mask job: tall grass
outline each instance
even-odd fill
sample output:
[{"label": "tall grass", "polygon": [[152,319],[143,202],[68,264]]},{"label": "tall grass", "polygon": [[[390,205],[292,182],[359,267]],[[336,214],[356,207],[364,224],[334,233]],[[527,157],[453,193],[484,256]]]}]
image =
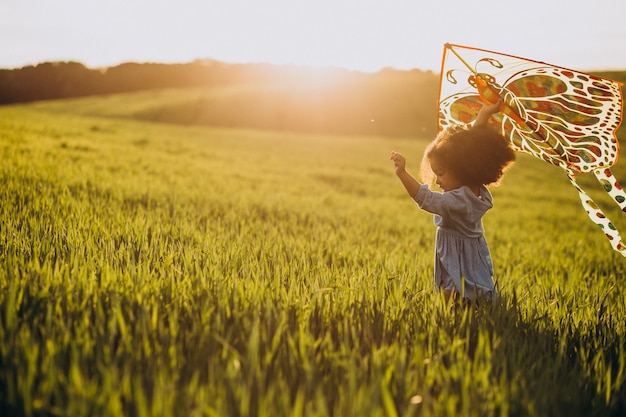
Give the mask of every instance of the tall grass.
[{"label": "tall grass", "polygon": [[[0,414],[30,416],[455,416],[618,416],[626,413],[626,294],[623,288],[625,263],[586,216],[573,189],[558,169],[522,155],[494,193],[497,207],[484,218],[502,298],[493,305],[465,307],[447,304],[432,289],[431,275],[434,232],[431,217],[415,208],[394,176],[388,157],[390,150],[405,152],[414,171],[426,142],[414,139],[324,136],[172,126],[47,111],[32,105],[0,108],[0,219]],[[618,225],[623,222],[617,209],[601,200]],[[617,166],[617,177],[626,178],[626,171]]]}]

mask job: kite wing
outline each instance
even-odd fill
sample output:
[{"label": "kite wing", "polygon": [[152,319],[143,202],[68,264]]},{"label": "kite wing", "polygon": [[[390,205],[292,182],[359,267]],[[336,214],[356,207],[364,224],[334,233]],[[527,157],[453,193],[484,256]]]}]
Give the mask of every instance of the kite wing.
[{"label": "kite wing", "polygon": [[578,191],[581,202],[591,220],[601,227],[615,250],[626,256],[626,247],[613,224],[576,181],[576,173],[593,172],[604,188],[622,210],[626,212],[626,195],[609,168],[616,163],[619,153],[619,143],[615,134],[621,122],[623,99],[619,82],[518,57],[465,46],[446,44],[444,50],[440,83],[439,110],[439,130],[455,124],[467,124],[474,120],[484,103],[495,103],[499,99],[503,100],[502,111],[490,119],[490,123],[509,139],[515,150],[528,153],[564,169],[570,181]]}]

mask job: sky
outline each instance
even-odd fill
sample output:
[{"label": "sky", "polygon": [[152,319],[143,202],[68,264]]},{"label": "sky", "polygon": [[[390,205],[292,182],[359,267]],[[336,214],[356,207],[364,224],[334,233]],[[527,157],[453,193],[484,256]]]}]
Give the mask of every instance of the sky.
[{"label": "sky", "polygon": [[216,0],[0,0],[0,68],[14,68],[49,61],[78,61],[91,68],[114,66],[126,62],[190,62],[196,59],[211,59],[231,63],[261,62],[322,67],[330,66],[372,72],[385,68],[430,70],[439,72],[445,42],[476,47],[523,57],[581,71],[626,70],[626,0],[523,0],[515,2],[504,0]]}]

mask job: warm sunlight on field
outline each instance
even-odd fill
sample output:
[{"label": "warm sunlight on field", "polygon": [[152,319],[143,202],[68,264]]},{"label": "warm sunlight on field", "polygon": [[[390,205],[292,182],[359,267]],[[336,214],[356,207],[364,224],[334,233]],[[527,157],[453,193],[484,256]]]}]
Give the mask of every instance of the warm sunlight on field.
[{"label": "warm sunlight on field", "polygon": [[[0,417],[626,417],[626,261],[610,244],[626,236],[621,186],[589,173],[577,175],[582,201],[563,169],[522,151],[532,150],[565,167],[609,161],[618,151],[607,127],[618,129],[618,93],[595,76],[625,81],[626,1],[606,0],[591,7],[587,0],[0,0]],[[524,114],[535,117],[511,135],[512,142],[528,139],[498,185],[476,198],[469,191],[493,176],[467,177],[462,166],[469,161],[483,172],[495,159],[485,151],[444,164],[445,145],[432,152],[443,200],[471,201],[472,219],[460,220],[475,239],[438,228],[412,198],[425,149],[444,125],[443,121],[482,124],[477,88],[510,99],[491,117],[500,127]],[[575,77],[572,72],[516,66],[505,72],[504,59],[460,58],[452,73],[442,61],[444,43],[458,43],[593,73]],[[499,296],[490,301],[448,298],[436,280],[438,268],[459,270],[460,292],[468,291],[468,270],[483,269]],[[445,246],[470,262],[451,266],[432,255]],[[610,171],[626,186],[626,157],[613,164]],[[483,141],[449,139],[456,151]],[[460,239],[480,243],[472,250],[455,249]],[[460,219],[449,219],[442,207],[443,229]],[[616,134],[626,141],[626,124]]]}]

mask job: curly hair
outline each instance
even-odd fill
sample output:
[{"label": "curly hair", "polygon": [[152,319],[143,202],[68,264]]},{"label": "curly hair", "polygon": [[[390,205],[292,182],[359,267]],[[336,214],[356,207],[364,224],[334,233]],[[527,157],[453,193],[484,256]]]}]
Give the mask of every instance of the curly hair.
[{"label": "curly hair", "polygon": [[435,159],[453,172],[454,176],[465,184],[470,186],[496,184],[501,180],[505,170],[515,161],[515,153],[509,144],[508,140],[495,130],[489,127],[474,127],[468,128],[461,126],[454,126],[440,132],[433,142],[426,148],[421,165],[421,176],[423,181],[428,184],[432,184],[434,177],[430,164],[431,160]]}]

